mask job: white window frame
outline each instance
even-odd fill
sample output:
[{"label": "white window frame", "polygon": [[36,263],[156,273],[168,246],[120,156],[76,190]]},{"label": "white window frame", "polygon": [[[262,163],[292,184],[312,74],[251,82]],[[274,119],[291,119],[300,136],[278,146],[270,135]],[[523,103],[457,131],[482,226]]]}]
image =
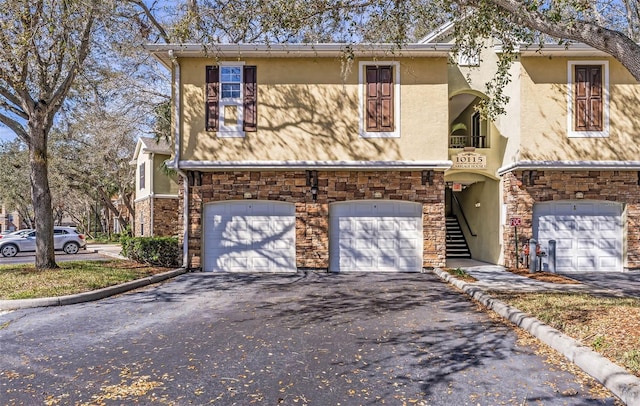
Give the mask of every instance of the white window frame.
[{"label": "white window frame", "polygon": [[[138,187],[140,191],[142,191],[146,189],[147,179],[146,166],[147,168],[146,162],[142,161],[144,162],[139,163],[138,168]],[[144,179],[144,183],[142,182]]]},{"label": "white window frame", "polygon": [[458,66],[467,67],[480,67],[480,50],[475,50],[471,52],[468,52],[464,50],[460,49],[457,58],[457,62]]},{"label": "white window frame", "polygon": [[[401,133],[400,112],[400,63],[396,61],[359,61],[359,74],[358,78],[359,82],[359,133],[361,138],[400,138]],[[366,73],[365,75],[366,66],[393,66],[394,74],[394,132],[370,132],[366,131],[366,113],[365,109],[366,101]]]},{"label": "white window frame", "polygon": [[[568,62],[567,91],[567,133],[569,138],[604,138],[609,137],[610,129],[610,112],[609,73],[609,60],[573,60]],[[602,65],[603,104],[602,108],[603,114],[603,127],[602,131],[574,131],[574,87],[575,65]]]},{"label": "white window frame", "polygon": [[[244,114],[244,107],[243,103],[244,97],[244,62],[226,62],[222,61],[218,63],[219,67],[218,80],[219,89],[218,112],[218,125],[217,136],[222,138],[245,137],[245,131],[243,130]],[[240,98],[222,98],[222,71],[224,67],[239,67],[241,79],[240,84]],[[236,125],[226,126],[225,123],[225,106],[236,106],[238,114]]]}]

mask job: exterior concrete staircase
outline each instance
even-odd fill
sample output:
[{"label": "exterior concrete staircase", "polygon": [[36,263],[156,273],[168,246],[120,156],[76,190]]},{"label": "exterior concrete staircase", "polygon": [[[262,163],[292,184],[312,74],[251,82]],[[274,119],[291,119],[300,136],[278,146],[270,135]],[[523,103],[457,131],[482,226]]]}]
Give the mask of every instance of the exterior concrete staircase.
[{"label": "exterior concrete staircase", "polygon": [[471,254],[457,217],[446,217],[446,258],[471,258]]}]

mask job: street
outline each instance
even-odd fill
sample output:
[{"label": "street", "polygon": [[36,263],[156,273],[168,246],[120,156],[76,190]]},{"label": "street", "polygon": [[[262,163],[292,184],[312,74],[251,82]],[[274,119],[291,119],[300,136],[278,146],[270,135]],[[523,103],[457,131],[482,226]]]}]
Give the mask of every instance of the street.
[{"label": "street", "polygon": [[[55,255],[56,261],[61,261],[94,260],[107,260],[112,258],[97,253],[91,250],[80,250],[77,254],[69,255],[61,251],[56,251]],[[24,264],[35,263],[35,252],[25,252],[23,253],[19,253],[14,257],[4,257],[0,256],[0,265]]]},{"label": "street", "polygon": [[165,283],[96,302],[70,306],[22,310],[0,315],[0,340],[3,354],[0,358],[0,398],[3,404],[123,404],[322,405],[404,404],[427,405],[522,405],[526,404],[563,405],[615,405],[612,394],[601,400],[584,381],[562,366],[550,362],[533,347],[520,343],[513,328],[491,317],[468,298],[432,274],[358,273],[339,274],[311,273],[276,275],[189,273]]}]

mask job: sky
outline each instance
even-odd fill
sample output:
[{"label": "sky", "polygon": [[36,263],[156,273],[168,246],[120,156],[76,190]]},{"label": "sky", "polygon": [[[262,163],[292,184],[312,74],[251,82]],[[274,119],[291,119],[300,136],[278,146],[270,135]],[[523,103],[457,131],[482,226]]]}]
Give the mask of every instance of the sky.
[{"label": "sky", "polygon": [[6,127],[2,125],[0,125],[0,141],[7,141],[15,139],[15,133]]}]

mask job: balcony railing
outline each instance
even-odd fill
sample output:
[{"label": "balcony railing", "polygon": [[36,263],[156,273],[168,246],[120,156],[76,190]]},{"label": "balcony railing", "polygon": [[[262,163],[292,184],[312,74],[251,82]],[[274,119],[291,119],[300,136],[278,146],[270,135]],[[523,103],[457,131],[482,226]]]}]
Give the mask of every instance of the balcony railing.
[{"label": "balcony railing", "polygon": [[488,148],[486,140],[486,136],[479,136],[457,135],[451,135],[450,137],[449,148],[462,148],[467,147],[484,148]]}]

